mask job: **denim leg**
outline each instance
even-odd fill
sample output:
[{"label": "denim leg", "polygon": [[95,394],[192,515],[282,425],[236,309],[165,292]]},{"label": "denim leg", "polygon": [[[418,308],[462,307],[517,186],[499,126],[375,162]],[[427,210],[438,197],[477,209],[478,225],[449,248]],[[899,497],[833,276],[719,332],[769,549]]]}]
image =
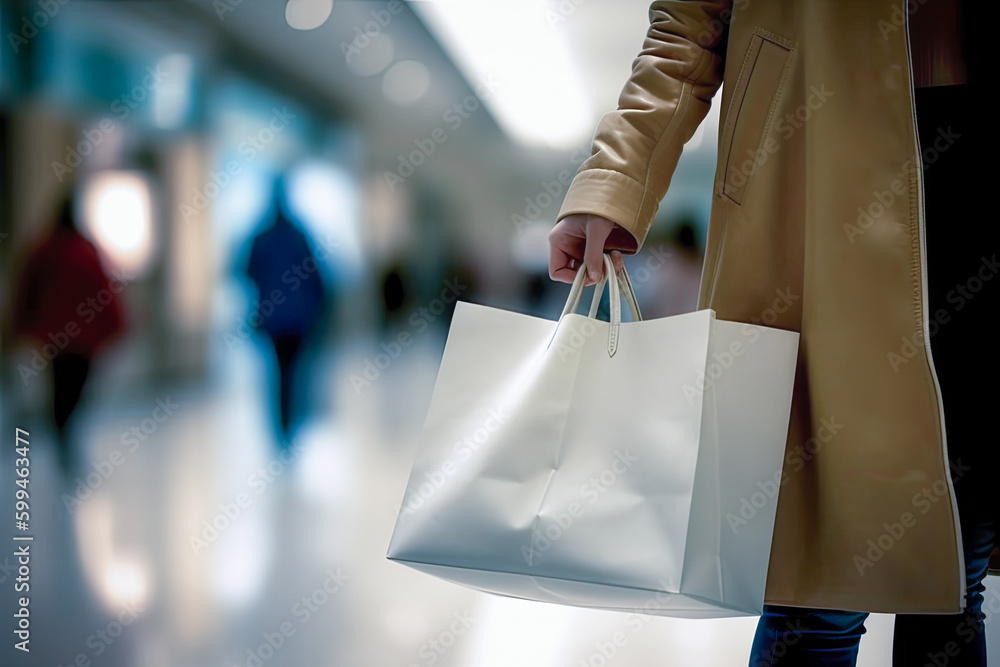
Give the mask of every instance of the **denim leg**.
[{"label": "denim leg", "polygon": [[855,667],[861,635],[866,632],[864,623],[869,613],[765,605],[757,628],[748,667]]},{"label": "denim leg", "polygon": [[985,634],[985,614],[983,610],[985,579],[989,558],[996,540],[996,523],[990,511],[974,511],[969,502],[960,502],[971,494],[962,494],[957,483],[956,491],[959,501],[966,569],[967,593],[964,613],[949,615],[897,615],[895,620],[893,654],[893,667],[987,667],[987,650]]},{"label": "denim leg", "polygon": [[[1000,305],[997,281],[993,281],[957,305],[954,290],[979,277],[981,260],[995,256],[999,244],[995,225],[974,224],[957,234],[953,221],[987,219],[975,203],[989,183],[978,165],[989,156],[985,143],[992,129],[976,110],[975,100],[981,99],[981,93],[968,84],[916,90],[916,99],[921,148],[925,151],[932,149],[940,127],[961,135],[961,141],[924,164],[928,284],[928,309],[941,324],[929,332],[932,354],[941,390],[948,450],[962,533],[967,593],[963,613],[948,615],[897,615],[894,625],[893,667],[987,667],[983,611],[986,569],[997,535],[997,498],[995,476],[998,465],[994,420],[998,370],[991,324]],[[988,610],[997,608],[992,599]]]}]

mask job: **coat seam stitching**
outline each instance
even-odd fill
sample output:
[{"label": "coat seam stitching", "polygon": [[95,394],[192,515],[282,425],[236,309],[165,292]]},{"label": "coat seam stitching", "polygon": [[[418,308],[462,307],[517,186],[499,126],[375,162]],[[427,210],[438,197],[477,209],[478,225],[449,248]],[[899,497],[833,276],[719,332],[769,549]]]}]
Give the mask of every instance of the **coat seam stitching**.
[{"label": "coat seam stitching", "polygon": [[686,112],[690,101],[692,85],[684,79],[681,83],[681,91],[678,97],[678,101],[675,111],[661,133],[650,154],[646,167],[646,173],[643,183],[643,194],[640,200],[634,223],[637,232],[649,194],[649,186],[653,169],[654,157],[660,147],[668,137],[672,137],[680,121]]}]

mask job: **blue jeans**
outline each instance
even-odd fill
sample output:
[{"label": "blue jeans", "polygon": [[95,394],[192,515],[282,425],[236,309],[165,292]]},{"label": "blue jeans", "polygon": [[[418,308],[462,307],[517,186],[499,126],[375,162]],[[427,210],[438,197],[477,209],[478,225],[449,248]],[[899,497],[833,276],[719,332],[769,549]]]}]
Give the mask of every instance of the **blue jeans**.
[{"label": "blue jeans", "polygon": [[[953,471],[964,471],[953,479],[962,531],[967,583],[964,613],[949,615],[896,615],[892,667],[987,667],[983,608],[986,570],[997,536],[997,494],[991,480],[1000,468],[992,423],[998,370],[991,321],[1000,306],[1000,284],[984,285],[958,308],[954,301],[956,287],[976,276],[982,257],[991,257],[997,250],[997,226],[982,213],[980,197],[995,188],[978,165],[991,160],[985,150],[986,122],[978,109],[981,92],[966,84],[915,90],[921,151],[924,156],[928,311],[949,316],[930,336],[933,357],[941,389],[949,456]],[[751,667],[854,667],[867,613],[765,605],[757,630],[749,663]],[[960,137],[946,152],[929,153],[939,129],[948,127]]]},{"label": "blue jeans", "polygon": [[[984,578],[996,536],[996,522],[988,512],[967,512],[961,516],[967,575],[966,607],[963,613],[952,615],[896,615],[893,652],[893,667],[987,667],[983,604]],[[759,621],[749,662],[749,667],[855,667],[861,635],[865,633],[866,612],[837,611],[766,605]],[[963,497],[958,490],[960,483],[956,483],[956,496]]]}]

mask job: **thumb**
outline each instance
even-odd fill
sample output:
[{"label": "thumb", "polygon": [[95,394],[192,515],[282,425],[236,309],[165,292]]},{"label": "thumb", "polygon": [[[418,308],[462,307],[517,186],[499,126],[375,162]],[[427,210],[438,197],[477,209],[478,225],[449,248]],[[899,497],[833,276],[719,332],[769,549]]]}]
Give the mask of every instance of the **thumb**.
[{"label": "thumb", "polygon": [[603,257],[605,244],[612,229],[612,225],[594,224],[588,222],[584,255],[584,261],[587,268],[587,274],[588,280],[586,284],[596,284],[601,278],[604,272]]}]

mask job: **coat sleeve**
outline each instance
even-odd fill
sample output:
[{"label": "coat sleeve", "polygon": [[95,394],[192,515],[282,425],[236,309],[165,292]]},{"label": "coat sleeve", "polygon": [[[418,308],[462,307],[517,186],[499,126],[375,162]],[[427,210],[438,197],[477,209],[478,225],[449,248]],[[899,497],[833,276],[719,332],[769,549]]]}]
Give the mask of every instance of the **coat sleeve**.
[{"label": "coat sleeve", "polygon": [[659,204],[666,192],[683,148],[708,113],[711,99],[721,85],[732,0],[696,1],[654,1],[649,8],[650,25],[640,53],[633,61],[631,74],[619,97],[618,109],[604,115],[596,130],[591,155],[581,166],[569,187],[557,219],[573,214],[597,214],[618,223],[606,245],[635,253],[641,248]]}]

